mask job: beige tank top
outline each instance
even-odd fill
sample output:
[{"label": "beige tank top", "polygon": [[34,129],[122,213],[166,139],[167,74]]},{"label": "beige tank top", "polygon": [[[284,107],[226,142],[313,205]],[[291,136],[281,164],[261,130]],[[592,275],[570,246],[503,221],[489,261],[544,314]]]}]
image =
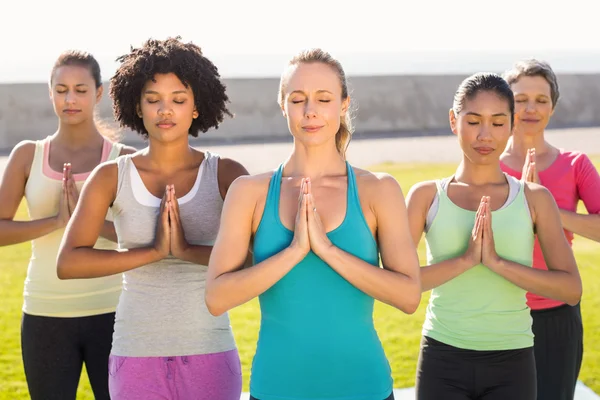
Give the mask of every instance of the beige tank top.
[{"label": "beige tank top", "polygon": [[[106,277],[90,279],[60,280],[57,276],[56,261],[60,244],[65,230],[59,229],[39,238],[32,240],[32,253],[24,285],[24,297],[23,312],[31,315],[57,317],[80,317],[115,312],[122,285],[122,274]],[[29,178],[24,189],[30,219],[34,220],[57,216],[62,188],[62,171],[55,171],[50,168],[48,160],[50,142],[48,137],[37,142]],[[105,140],[102,152],[102,162],[115,159],[121,152],[123,145]],[[105,249],[116,249],[118,245],[101,237],[94,247]],[[77,187],[80,191],[90,173],[74,174]],[[112,213],[109,209],[107,220],[112,220]]]}]

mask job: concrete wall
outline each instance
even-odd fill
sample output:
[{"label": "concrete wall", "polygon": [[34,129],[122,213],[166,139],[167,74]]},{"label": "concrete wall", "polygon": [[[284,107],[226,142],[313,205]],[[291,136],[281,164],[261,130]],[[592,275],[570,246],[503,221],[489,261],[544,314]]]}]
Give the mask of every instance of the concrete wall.
[{"label": "concrete wall", "polygon": [[[444,132],[448,129],[448,110],[451,106],[454,92],[464,76],[404,76],[350,77],[351,93],[356,111],[355,125],[359,136],[367,136],[375,134],[390,134]],[[234,119],[227,119],[218,130],[210,131],[202,137],[211,142],[260,141],[285,140],[289,135],[285,121],[276,103],[279,79],[227,79],[226,83],[231,101],[231,109],[236,115]],[[49,100],[47,84],[10,84],[0,85],[0,149],[7,150],[23,139],[40,139],[54,132],[57,125],[56,118]],[[552,127],[585,126],[600,126],[600,74],[592,75],[563,75],[559,77],[561,93],[560,104],[552,120]],[[99,107],[100,117],[112,121],[112,111],[109,97],[105,96]],[[125,132],[125,142],[140,146],[144,144],[133,132]]]}]

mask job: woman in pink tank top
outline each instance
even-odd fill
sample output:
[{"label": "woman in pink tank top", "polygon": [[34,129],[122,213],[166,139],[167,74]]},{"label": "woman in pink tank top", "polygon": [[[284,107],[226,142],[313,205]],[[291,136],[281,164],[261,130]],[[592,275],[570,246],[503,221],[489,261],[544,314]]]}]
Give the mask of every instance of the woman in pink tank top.
[{"label": "woman in pink tank top", "polygon": [[[109,399],[108,386],[108,362],[114,322],[114,313],[121,288],[120,280],[116,277],[65,283],[59,280],[56,273],[56,258],[64,230],[78,202],[79,191],[90,172],[100,163],[135,150],[107,140],[100,132],[94,118],[94,109],[102,97],[103,89],[98,62],[88,52],[68,51],[61,54],[53,66],[50,79],[50,98],[58,120],[58,130],[52,135],[37,141],[25,140],[18,144],[11,153],[0,186],[0,247],[32,241],[32,253],[25,282],[23,311],[21,327],[21,342],[24,370],[31,399],[55,399],[66,400],[75,399],[82,368],[84,363],[96,399]],[[96,245],[109,248],[115,236],[112,222],[105,221],[101,238]],[[23,197],[26,199],[30,221],[13,221]]]},{"label": "woman in pink tank top", "polygon": [[[583,152],[563,150],[552,145],[545,139],[545,130],[558,102],[559,90],[556,76],[548,63],[532,59],[518,62],[504,76],[514,92],[516,105],[515,120],[515,130],[501,158],[502,170],[516,177],[542,184],[552,193],[560,210],[561,218],[567,239],[571,244],[575,233],[595,241],[600,241],[600,176],[589,158]],[[528,304],[532,311],[538,383],[538,400],[572,400],[582,360],[583,350],[583,328],[579,304],[573,307],[558,301],[527,293]],[[534,268],[548,269],[537,237],[534,249]],[[589,214],[577,214],[577,204],[582,200]]]}]

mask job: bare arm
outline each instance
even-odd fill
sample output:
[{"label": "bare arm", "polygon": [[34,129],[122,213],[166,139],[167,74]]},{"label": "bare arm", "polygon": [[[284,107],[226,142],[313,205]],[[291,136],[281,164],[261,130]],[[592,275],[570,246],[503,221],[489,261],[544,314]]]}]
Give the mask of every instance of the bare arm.
[{"label": "bare arm", "polygon": [[587,210],[588,214],[582,214],[575,212],[564,210],[560,210],[560,215],[563,227],[569,231],[597,242],[600,242],[600,175],[591,160],[584,154],[580,154],[575,160],[574,165],[575,182],[577,187],[577,193],[583,202]]},{"label": "bare arm", "polygon": [[[535,229],[548,267],[547,271],[528,267],[520,264],[499,258],[494,262],[487,262],[486,266],[516,285],[530,292],[546,297],[561,301],[574,306],[580,301],[582,293],[582,285],[576,262],[571,248],[565,238],[560,219],[558,209],[553,197],[547,189],[537,184],[527,183],[526,192],[527,198],[533,209]],[[491,225],[491,216],[485,220]]]},{"label": "bare arm", "polygon": [[[328,246],[326,251],[319,255],[327,264],[358,289],[376,299],[410,314],[415,312],[420,302],[421,296],[421,287],[419,273],[419,262],[415,247],[410,233],[404,197],[397,181],[391,176],[384,174],[378,177],[377,186],[370,192],[375,193],[374,211],[376,215],[377,225],[377,234],[383,268],[375,268],[369,263],[344,251],[336,246]],[[313,206],[309,202],[309,214]],[[312,228],[309,215],[309,231]]]},{"label": "bare arm", "polygon": [[109,206],[115,200],[118,172],[116,163],[112,162],[99,165],[92,173],[88,181],[84,184],[78,204],[66,230],[59,253],[57,263],[58,275],[59,279],[91,278],[118,274],[160,260],[168,254],[169,244],[168,239],[169,235],[164,223],[166,218],[168,228],[168,215],[165,211],[164,198],[161,207],[161,211],[155,246],[132,249],[125,251],[95,249],[93,248],[100,234]]},{"label": "bare arm", "polygon": [[[477,236],[475,240],[470,240],[474,245],[471,252],[467,252],[463,255],[429,265],[420,268],[421,289],[424,292],[440,286],[460,275],[470,269],[477,264],[476,260],[482,256],[477,251]],[[412,187],[407,196],[408,223],[414,245],[418,246],[425,228],[427,215],[437,190],[435,182],[430,181],[420,183]]]},{"label": "bare arm", "polygon": [[0,183],[0,247],[29,241],[48,234],[65,226],[69,216],[56,216],[30,221],[13,221],[17,211],[24,196],[25,188],[35,151],[35,142],[25,141],[18,144],[11,152]]},{"label": "bare arm", "polygon": [[[233,183],[225,199],[219,231],[209,262],[205,293],[205,299],[209,312],[214,315],[219,315],[258,296],[270,288],[284,276],[297,264],[304,258],[308,251],[293,244],[271,257],[249,268],[244,268],[248,255],[250,241],[252,233],[252,224],[255,207],[258,197],[264,189],[257,177],[241,177]],[[300,228],[298,222],[296,228]]]},{"label": "bare arm", "polygon": [[564,229],[597,242],[600,242],[600,214],[581,214],[565,210],[560,210],[560,218]]}]

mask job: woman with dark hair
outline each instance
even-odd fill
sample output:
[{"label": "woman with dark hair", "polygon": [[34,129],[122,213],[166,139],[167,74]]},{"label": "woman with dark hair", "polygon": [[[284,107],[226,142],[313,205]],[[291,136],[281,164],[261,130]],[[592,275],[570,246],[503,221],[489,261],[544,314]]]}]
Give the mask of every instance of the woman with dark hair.
[{"label": "woman with dark hair", "polygon": [[[64,230],[78,203],[79,191],[93,169],[102,162],[113,160],[119,155],[133,153],[135,149],[114,143],[102,135],[94,118],[94,110],[104,93],[99,64],[91,54],[79,51],[66,51],[59,56],[51,70],[49,86],[50,97],[58,120],[58,129],[54,134],[38,141],[24,141],[18,144],[11,153],[0,186],[0,245],[4,246],[28,241],[32,242],[32,253],[25,282],[21,340],[23,363],[31,399],[75,399],[82,368],[84,364],[96,399],[109,399],[107,370],[116,306],[121,289],[121,277],[117,275],[84,281],[65,282],[58,279],[56,272],[56,259]],[[98,248],[115,248],[115,235],[110,213],[104,213],[100,235],[93,245]],[[13,221],[22,198],[26,200],[31,221]]]},{"label": "woman with dark hair", "polygon": [[[58,274],[61,279],[90,278],[123,273],[123,290],[117,309],[114,336],[109,366],[111,399],[144,400],[171,398],[239,400],[241,389],[241,365],[227,315],[213,317],[205,307],[204,294],[206,267],[218,229],[223,201],[233,180],[248,172],[238,163],[209,152],[198,151],[189,145],[189,137],[219,126],[228,113],[228,98],[217,69],[195,44],[181,42],[177,37],[164,40],[150,40],[119,59],[121,64],[111,82],[111,92],[116,118],[121,124],[139,133],[148,140],[148,147],[132,155],[123,156],[96,169],[83,190],[80,203],[67,230],[58,259]],[[119,251],[96,250],[92,246],[101,231],[102,216],[109,208],[113,211]]]},{"label": "woman with dark hair", "polygon": [[[452,131],[457,137],[463,152],[462,161],[453,176],[443,179],[418,183],[411,190],[407,197],[409,220],[414,242],[418,244],[424,231],[428,250],[428,265],[421,268],[422,290],[432,290],[424,324],[416,387],[418,400],[507,400],[534,400],[536,396],[536,379],[531,316],[524,294],[529,291],[560,300],[570,304],[577,304],[581,296],[581,281],[572,252],[562,232],[558,209],[550,193],[540,185],[520,181],[502,172],[499,159],[512,133],[514,110],[513,94],[506,81],[497,75],[482,73],[466,78],[457,90],[449,117]],[[534,238],[537,231],[544,254],[551,261],[546,271],[531,268]]]}]

